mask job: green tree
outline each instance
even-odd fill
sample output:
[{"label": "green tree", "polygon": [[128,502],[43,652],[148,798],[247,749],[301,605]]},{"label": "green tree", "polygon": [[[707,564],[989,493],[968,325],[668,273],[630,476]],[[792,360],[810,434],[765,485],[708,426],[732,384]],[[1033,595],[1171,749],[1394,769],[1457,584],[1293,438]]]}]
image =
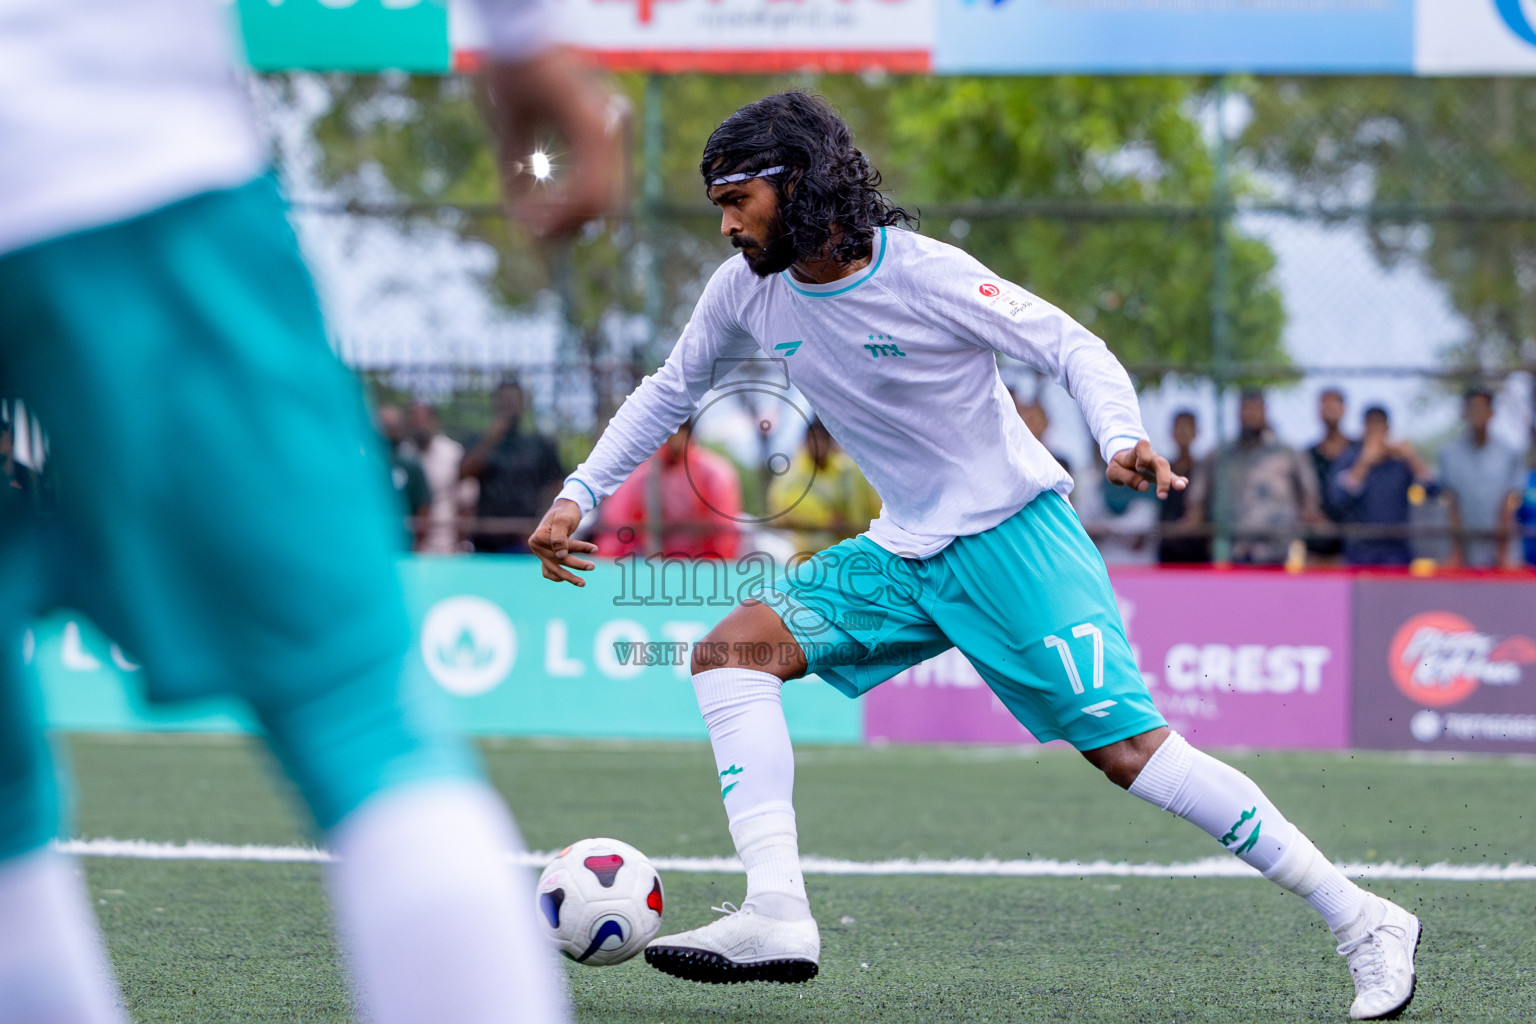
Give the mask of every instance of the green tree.
[{"label": "green tree", "polygon": [[1251,93],[1254,116],[1241,142],[1245,154],[1259,169],[1279,174],[1302,199],[1326,206],[1368,206],[1372,211],[1360,219],[1383,266],[1412,262],[1445,285],[1452,302],[1468,323],[1469,334],[1446,355],[1471,378],[1489,372],[1536,365],[1536,164],[1536,81],[1508,79],[1350,79],[1271,79]]},{"label": "green tree", "polygon": [[[1215,360],[1212,335],[1214,224],[1208,214],[1217,195],[1214,153],[1202,135],[1195,113],[1206,100],[1201,83],[1190,78],[922,78],[905,81],[892,97],[892,153],[910,193],[935,200],[1022,201],[1023,215],[963,219],[964,245],[990,266],[1057,304],[1104,337],[1127,364],[1208,369]],[[1226,222],[1231,360],[1282,368],[1288,362],[1280,342],[1285,315],[1272,275],[1276,260],[1266,243],[1243,235]],[[942,233],[951,225],[929,223],[928,230]]]},{"label": "green tree", "polygon": [[[1197,80],[1160,78],[1047,78],[1015,79],[674,76],[649,83],[638,76],[620,76],[616,83],[635,108],[635,161],[642,168],[644,105],[659,100],[663,127],[659,168],[642,188],[638,216],[559,251],[541,250],[494,214],[496,180],[489,139],[479,120],[473,86],[460,78],[328,77],[331,105],[313,126],[322,181],[347,199],[393,198],[417,204],[465,204],[469,211],[443,214],[434,222],[496,247],[501,261],[488,285],[499,300],[515,306],[569,274],[563,288],[589,358],[604,354],[599,326],[608,311],[647,311],[656,315],[658,345],[638,358],[654,364],[686,317],[706,273],[726,255],[698,173],[698,155],[709,132],[737,107],[776,89],[805,84],[829,98],[848,118],[858,139],[904,206],[934,209],[922,229],[963,245],[999,272],[1060,305],[1106,338],[1127,363],[1199,370],[1211,365],[1215,162],[1197,121],[1204,88]],[[1263,242],[1242,236],[1228,224],[1232,359],[1283,366],[1281,301],[1272,279],[1274,256]]]}]

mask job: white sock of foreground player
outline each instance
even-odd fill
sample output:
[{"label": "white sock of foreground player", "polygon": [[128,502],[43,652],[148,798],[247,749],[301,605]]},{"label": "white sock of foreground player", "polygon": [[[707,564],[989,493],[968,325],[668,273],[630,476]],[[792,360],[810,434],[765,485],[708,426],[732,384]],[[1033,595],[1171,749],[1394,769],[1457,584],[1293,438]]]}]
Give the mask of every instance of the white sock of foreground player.
[{"label": "white sock of foreground player", "polygon": [[126,1024],[101,938],[91,911],[86,890],[74,861],[45,848],[0,862],[0,1021],[4,1024]]},{"label": "white sock of foreground player", "polygon": [[487,785],[465,780],[444,780],[399,786],[372,797],[329,832],[328,840],[338,859],[328,873],[340,934],[364,1017],[374,1024],[423,1024],[450,1021],[463,1024],[564,1024],[570,1017],[553,948],[537,933],[532,880],[508,860],[522,846],[503,804]]},{"label": "white sock of foreground player", "polygon": [[782,708],[782,681],[767,672],[727,667],[693,675],[695,690],[711,739],[731,833],[747,874],[746,909],[782,920],[801,920],[811,915],[799,862],[795,813],[792,804],[794,773],[793,753]]},{"label": "white sock of foreground player", "polygon": [[1252,780],[1237,770],[1190,746],[1179,734],[1172,732],[1147,762],[1129,792],[1188,821],[1212,835],[1230,851],[1277,884],[1305,899],[1336,933],[1357,917],[1367,894],[1336,869],[1296,827],[1286,820]]}]

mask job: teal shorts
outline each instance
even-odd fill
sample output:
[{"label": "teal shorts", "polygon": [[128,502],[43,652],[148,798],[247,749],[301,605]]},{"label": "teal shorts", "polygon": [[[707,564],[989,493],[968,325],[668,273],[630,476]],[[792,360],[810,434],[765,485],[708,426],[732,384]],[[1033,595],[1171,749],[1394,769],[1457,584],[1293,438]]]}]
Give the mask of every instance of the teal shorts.
[{"label": "teal shorts", "polygon": [[1153,704],[1130,650],[1104,563],[1065,498],[1048,491],[995,528],[958,539],[927,559],[899,558],[863,536],[839,543],[795,567],[754,597],[776,610],[805,653],[809,670],[852,698],[911,666],[956,646],[1014,716],[1041,742],[1063,738],[1079,750],[1095,749],[1167,724]]},{"label": "teal shorts", "polygon": [[366,797],[395,781],[476,771],[469,753],[450,728],[442,696],[402,673],[410,629],[396,568],[401,525],[387,470],[356,380],[331,351],[314,292],[275,186],[265,177],[238,188],[204,194],[134,219],[0,255],[0,396],[23,401],[48,435],[47,500],[29,502],[13,490],[0,498],[0,857],[39,844],[56,831],[58,814],[33,677],[21,658],[21,634],[34,616],[64,606],[84,613],[143,665],[147,696],[157,703],[229,695],[249,704],[322,828],[330,827]]}]

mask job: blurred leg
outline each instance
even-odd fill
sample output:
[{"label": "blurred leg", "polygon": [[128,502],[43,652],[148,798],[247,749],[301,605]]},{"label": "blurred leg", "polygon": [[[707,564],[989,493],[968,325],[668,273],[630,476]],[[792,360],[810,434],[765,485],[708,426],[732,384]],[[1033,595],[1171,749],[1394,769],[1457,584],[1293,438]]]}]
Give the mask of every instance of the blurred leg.
[{"label": "blurred leg", "polygon": [[262,180],[237,189],[203,195],[122,224],[66,238],[7,258],[0,267],[23,279],[24,287],[0,295],[0,318],[29,342],[18,356],[18,386],[50,431],[60,521],[70,540],[69,602],[87,613],[143,664],[150,698],[161,702],[226,693],[249,701],[317,823],[346,853],[333,873],[340,932],[362,1003],[377,1022],[422,1022],[452,1019],[489,1022],[564,1020],[563,998],[548,966],[554,951],[535,943],[528,882],[505,861],[512,835],[506,811],[480,777],[472,752],[448,723],[444,696],[426,680],[404,673],[410,626],[393,560],[401,524],[356,382],[331,352],[312,287],[271,184]]},{"label": "blurred leg", "polygon": [[13,492],[0,492],[0,1024],[115,1024],[123,1019],[104,949],[77,865],[47,848],[60,826],[59,788],[52,756],[46,743],[37,684],[23,658],[22,635],[40,569],[39,537],[23,520]]},{"label": "blurred leg", "polygon": [[425,1024],[444,1020],[472,1024],[559,1024],[569,1018],[555,952],[537,931],[532,877],[509,861],[522,845],[500,796],[481,779],[462,741],[438,721],[436,694],[407,676],[396,658],[376,669],[301,698],[257,705],[271,748],[307,797],[338,860],[327,872],[339,931],[366,1019],[377,1024]]},{"label": "blurred leg", "polygon": [[378,1024],[433,1021],[478,1022],[560,1022],[568,1019],[561,974],[548,943],[536,930],[532,877],[508,864],[508,857],[522,846],[499,797],[483,783],[441,780],[394,788],[373,797],[330,832],[327,840],[340,859],[330,870],[330,887],[367,1019]]},{"label": "blurred leg", "polygon": [[102,943],[77,864],[44,847],[0,861],[0,1024],[126,1024]]}]

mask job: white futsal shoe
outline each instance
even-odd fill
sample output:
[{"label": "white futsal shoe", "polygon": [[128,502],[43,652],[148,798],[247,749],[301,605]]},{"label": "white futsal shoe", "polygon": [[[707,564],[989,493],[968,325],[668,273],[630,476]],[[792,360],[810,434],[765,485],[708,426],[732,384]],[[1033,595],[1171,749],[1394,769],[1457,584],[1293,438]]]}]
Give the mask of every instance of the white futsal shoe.
[{"label": "white futsal shoe", "polygon": [[726,916],[700,928],[654,939],[645,950],[646,961],[660,971],[686,980],[720,984],[756,981],[786,983],[806,982],[817,975],[820,949],[819,930],[813,917],[788,922],[753,912],[750,906],[738,910],[733,904],[712,908]]},{"label": "white futsal shoe", "polygon": [[1417,917],[1391,902],[1376,896],[1369,896],[1357,919],[1336,934],[1340,941],[1337,952],[1346,957],[1356,990],[1356,996],[1350,1008],[1350,1017],[1355,1020],[1393,1019],[1411,1002],[1416,988],[1415,956],[1421,933],[1421,923]]}]

